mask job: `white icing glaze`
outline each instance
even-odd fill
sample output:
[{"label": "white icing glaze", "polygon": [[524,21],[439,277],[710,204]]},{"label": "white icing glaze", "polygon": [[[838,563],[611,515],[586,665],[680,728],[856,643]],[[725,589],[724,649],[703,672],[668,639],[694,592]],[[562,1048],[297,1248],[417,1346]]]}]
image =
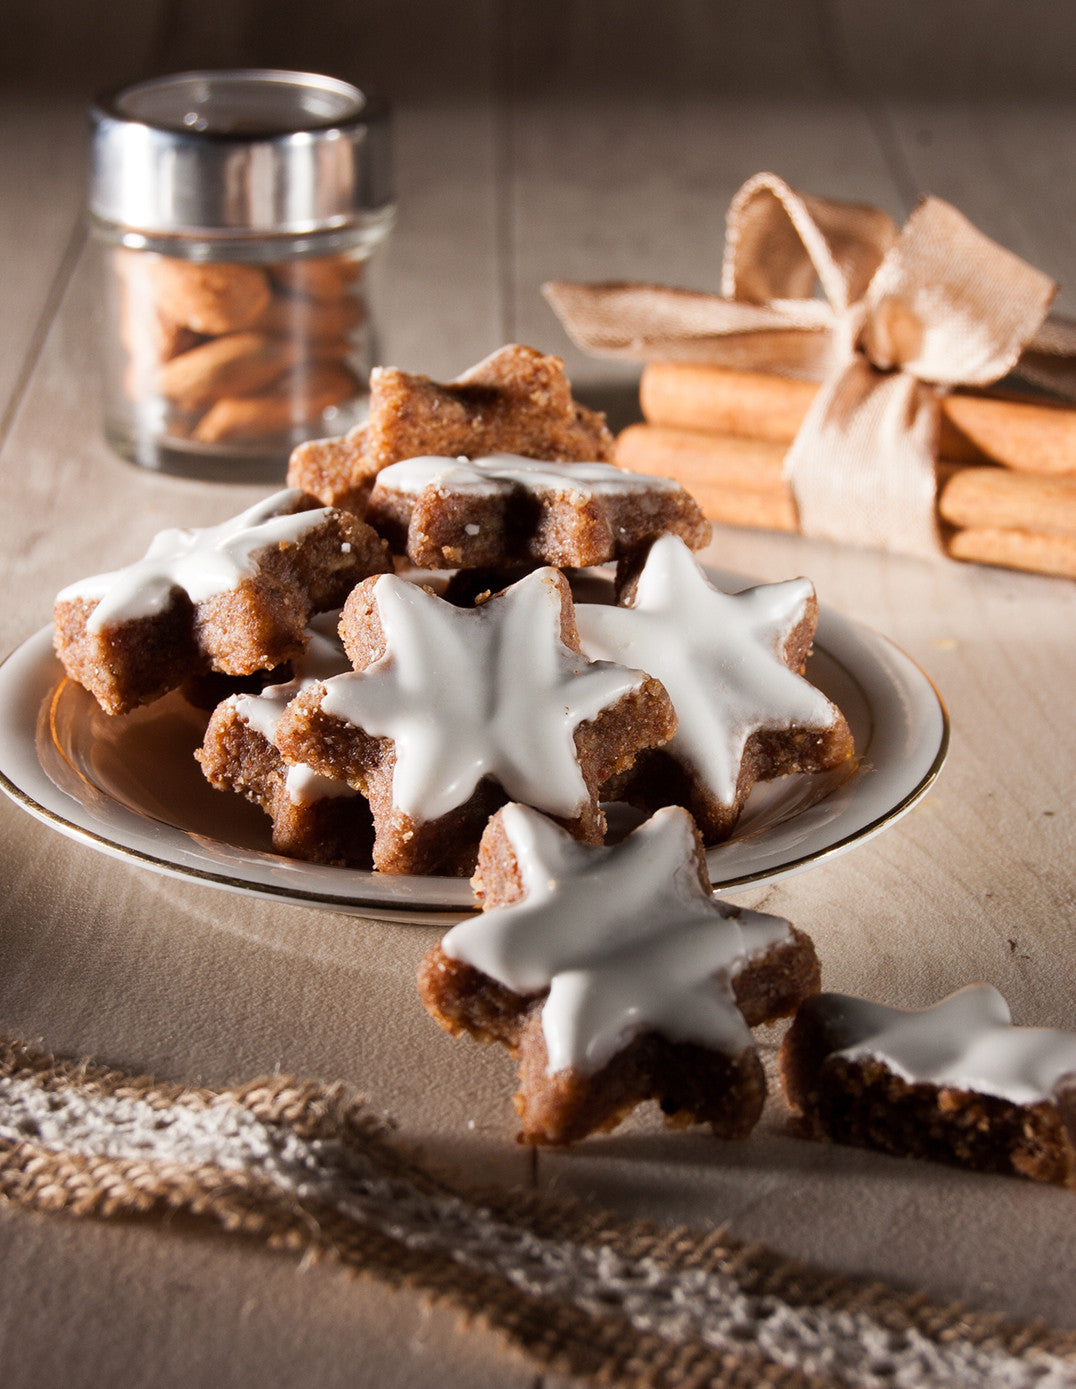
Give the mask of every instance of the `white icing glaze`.
[{"label": "white icing glaze", "polygon": [[285,787],[292,803],[301,806],[308,806],[322,800],[354,798],[360,794],[346,782],[325,776],[304,764],[293,764],[288,766],[285,778]]},{"label": "white icing glaze", "polygon": [[491,909],[452,928],[441,943],[446,955],[468,963],[520,995],[549,992],[541,1013],[551,1073],[567,1068],[593,1074],[636,1037],[648,1031],[736,1054],[751,1043],[751,1036],[734,1001],[730,982],[750,957],[789,937],[787,921],[727,906],[704,889],[695,869],[692,817],[678,806],[660,810],[618,845],[585,846],[532,808],[513,804],[502,809],[503,824],[518,863],[525,894],[521,901]]},{"label": "white icing glaze", "polygon": [[[285,708],[300,692],[351,668],[337,633],[339,611],[317,615],[309,624],[309,640],[306,652],[292,663],[295,676],[289,681],[267,686],[258,695],[242,694],[231,696],[230,701],[240,719],[258,732],[270,743],[275,743],[276,729]],[[303,806],[330,797],[349,797],[358,794],[345,782],[324,776],[304,764],[293,764],[288,767],[284,784],[293,803]]]},{"label": "white icing glaze", "polygon": [[591,462],[561,464],[537,460],[514,454],[497,454],[475,460],[437,456],[420,456],[387,466],[377,476],[375,488],[417,495],[431,485],[473,495],[497,496],[519,486],[531,491],[550,491],[584,493],[607,496],[645,490],[679,491],[678,485],[669,479],[628,472],[610,464]]},{"label": "white icing glaze", "polygon": [[751,733],[802,726],[827,729],[836,719],[836,710],[820,691],[786,666],[780,654],[790,634],[802,619],[814,587],[805,579],[762,585],[731,596],[713,588],[682,539],[666,534],[651,546],[631,607],[577,604],[576,615],[583,649],[591,656],[638,666],[659,679],[668,691],[678,717],[678,730],[664,749],[691,767],[724,805],[733,805],[744,748]]},{"label": "white icing glaze", "polygon": [[168,528],[156,534],[143,558],[123,569],[77,581],[60,592],[57,601],[77,599],[100,600],[86,623],[89,633],[133,619],[158,615],[168,608],[176,589],[184,591],[195,604],[229,591],[254,572],[254,555],[282,543],[293,543],[324,521],[328,508],[292,511],[301,493],[295,489],[282,489],[220,525],[207,528]]},{"label": "white icing glaze", "polygon": [[840,995],[823,995],[818,1002],[827,1017],[835,1017],[840,1034],[850,1042],[838,1053],[851,1059],[876,1058],[909,1083],[926,1083],[1003,1098],[1015,1104],[1030,1104],[1052,1098],[1063,1076],[1076,1076],[1076,1034],[1052,1029],[1014,1027],[1004,998],[993,986],[978,984],[965,987],[923,1011],[907,1011]]},{"label": "white icing glaze", "polygon": [[385,655],[365,669],[326,681],[323,709],[376,737],[387,737],[395,742],[393,804],[416,820],[433,820],[465,802],[485,776],[495,779],[509,796],[566,818],[581,813],[589,798],[574,744],[575,729],[645,681],[643,673],[605,662],[593,662],[566,646],[560,636],[561,605],[557,571],[548,567],[534,572],[475,609],[458,608],[391,574],[379,579],[373,591],[386,642]]}]

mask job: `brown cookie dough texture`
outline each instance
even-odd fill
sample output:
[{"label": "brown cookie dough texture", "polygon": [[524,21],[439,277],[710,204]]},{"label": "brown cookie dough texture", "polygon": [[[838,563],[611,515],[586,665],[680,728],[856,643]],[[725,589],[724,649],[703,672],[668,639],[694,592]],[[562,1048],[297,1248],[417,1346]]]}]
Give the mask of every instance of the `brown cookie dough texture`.
[{"label": "brown cookie dough texture", "polygon": [[[705,1123],[721,1138],[745,1138],[759,1118],[766,1092],[764,1073],[748,1029],[791,1013],[802,999],[819,988],[820,967],[811,940],[782,920],[739,910],[712,897],[700,840],[687,812],[675,807],[661,812],[617,846],[579,846],[533,811],[512,804],[495,815],[483,837],[474,881],[484,913],[452,931],[424,957],[418,972],[418,991],[430,1015],[449,1032],[503,1045],[520,1061],[515,1103],[525,1143],[565,1144],[614,1127],[640,1103],[656,1099],[671,1126]],[[682,1019],[703,1012],[717,1023],[717,1039],[696,1037]],[[556,1031],[581,1038],[571,1064],[553,1064],[563,1047]],[[515,972],[517,987],[504,981]]]},{"label": "brown cookie dough texture", "polygon": [[363,516],[378,468],[365,453],[366,425],[360,424],[342,436],[307,441],[296,446],[290,454],[286,482],[316,497],[322,502]]},{"label": "brown cookie dough texture", "polygon": [[305,650],[310,614],[340,605],[353,585],[368,574],[386,572],[393,566],[383,540],[351,514],[317,506],[316,499],[289,488],[270,497],[218,527],[160,532],[142,560],[123,569],[74,584],[59,593],[54,605],[54,647],[68,675],[92,693],[106,712],[118,715],[152,701],[208,670],[241,676],[278,667]]},{"label": "brown cookie dough texture", "polygon": [[636,670],[588,660],[580,654],[568,581],[556,569],[540,569],[475,608],[457,608],[425,589],[393,576],[374,577],[357,585],[344,606],[340,631],[355,671],[324,682],[294,699],[281,718],[275,739],[285,758],[351,784],[369,799],[376,830],[373,863],[381,872],[466,875],[474,870],[479,839],[490,816],[509,799],[531,800],[555,816],[579,838],[600,842],[606,828],[597,793],[601,782],[632,762],[640,749],[666,741],[676,724],[661,684]]},{"label": "brown cookie dough texture", "polygon": [[989,985],[972,985],[921,1011],[907,1011],[840,994],[824,993],[803,1002],[782,1044],[778,1062],[785,1096],[809,1136],[898,1155],[938,1161],[981,1171],[1022,1175],[1039,1181],[1076,1187],[1076,1033],[1013,1026],[1003,997]]},{"label": "brown cookie dough texture", "polygon": [[509,344],[495,352],[451,382],[444,384],[394,368],[376,367],[370,376],[370,409],[368,425],[349,435],[345,446],[333,438],[302,445],[291,454],[288,484],[307,490],[329,504],[362,511],[377,472],[392,463],[427,454],[474,458],[501,452],[554,461],[612,461],[616,445],[602,415],[575,402],[562,360],[521,344]]},{"label": "brown cookie dough texture", "polygon": [[664,532],[679,535],[693,550],[708,543],[712,530],[693,498],[678,484],[662,478],[626,472],[606,463],[584,462],[557,464],[505,453],[470,461],[430,456],[413,458],[382,470],[376,478],[367,506],[366,519],[417,567],[432,569],[496,568],[535,564],[580,568],[619,560]]},{"label": "brown cookie dough texture", "polygon": [[289,769],[273,743],[243,718],[232,699],[218,706],[209,721],[203,744],[196,754],[206,778],[216,789],[238,793],[265,811],[272,821],[272,847],[277,853],[304,861],[359,868],[370,867],[373,833],[368,805],[358,793],[343,795],[337,791],[308,798],[295,796],[288,783]]},{"label": "brown cookie dough texture", "polygon": [[347,669],[348,662],[336,632],[339,612],[333,611],[311,619],[307,651],[291,664],[291,678],[256,691],[230,694],[214,707],[200,748],[195,755],[208,781],[217,789],[240,794],[265,811],[272,821],[272,845],[276,852],[306,861],[369,869],[371,862],[373,828],[367,801],[344,782],[330,780],[305,767],[289,767],[276,747],[275,732],[281,714],[291,699],[320,679]]}]

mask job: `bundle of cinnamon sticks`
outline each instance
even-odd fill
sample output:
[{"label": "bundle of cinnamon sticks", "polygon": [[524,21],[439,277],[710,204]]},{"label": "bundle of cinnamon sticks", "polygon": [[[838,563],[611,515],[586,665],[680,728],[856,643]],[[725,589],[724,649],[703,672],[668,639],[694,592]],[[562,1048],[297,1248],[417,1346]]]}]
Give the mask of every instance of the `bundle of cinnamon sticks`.
[{"label": "bundle of cinnamon sticks", "polygon": [[[942,398],[938,460],[938,510],[947,551],[954,558],[1076,578],[1076,409],[1003,392],[956,392]],[[639,390],[645,423],[630,426],[619,435],[616,461],[625,468],[672,477],[691,491],[711,520],[730,525],[789,531],[797,530],[796,508],[783,469],[784,457],[819,387],[812,382],[694,363],[661,362],[646,366]]]}]

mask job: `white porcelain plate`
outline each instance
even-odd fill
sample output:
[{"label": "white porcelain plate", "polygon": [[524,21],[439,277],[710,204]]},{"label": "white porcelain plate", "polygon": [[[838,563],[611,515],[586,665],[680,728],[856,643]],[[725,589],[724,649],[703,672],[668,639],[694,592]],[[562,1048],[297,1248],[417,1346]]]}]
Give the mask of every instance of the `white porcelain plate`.
[{"label": "white porcelain plate", "polygon": [[[467,880],[391,875],[298,862],[271,852],[268,818],[240,797],[212,790],[192,756],[201,739],[206,717],[175,694],[124,717],[107,717],[87,692],[63,676],[47,627],[28,639],[0,667],[0,786],[28,812],[72,838],[151,870],[268,898],[366,917],[443,923],[465,916],[474,904]],[[873,836],[892,823],[926,793],[942,766],[948,746],[948,716],[931,682],[912,661],[880,634],[823,610],[807,675],[843,710],[855,736],[857,763],[834,773],[785,777],[755,788],[731,839],[708,853],[711,880],[718,892],[767,881],[809,868]],[[735,592],[748,582],[731,574],[707,571],[717,586]]]}]

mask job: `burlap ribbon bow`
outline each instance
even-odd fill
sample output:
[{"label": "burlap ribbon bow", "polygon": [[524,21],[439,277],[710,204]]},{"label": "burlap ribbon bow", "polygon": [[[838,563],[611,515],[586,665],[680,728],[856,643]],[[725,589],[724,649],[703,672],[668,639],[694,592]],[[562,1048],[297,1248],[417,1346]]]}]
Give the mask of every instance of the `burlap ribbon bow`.
[{"label": "burlap ribbon bow", "polygon": [[982,234],[950,204],[931,196],[922,201],[901,229],[879,208],[804,195],[770,173],[750,178],[733,198],[727,217],[721,296],[642,284],[548,284],[543,290],[574,342],[591,353],[642,360],[691,360],[822,380],[822,386],[784,463],[803,533],[921,555],[941,553],[936,516],[936,454],[940,395],[956,386],[982,387],[1014,370],[1064,396],[1076,397],[1076,324],[1046,316],[1057,287],[1050,278]]}]

